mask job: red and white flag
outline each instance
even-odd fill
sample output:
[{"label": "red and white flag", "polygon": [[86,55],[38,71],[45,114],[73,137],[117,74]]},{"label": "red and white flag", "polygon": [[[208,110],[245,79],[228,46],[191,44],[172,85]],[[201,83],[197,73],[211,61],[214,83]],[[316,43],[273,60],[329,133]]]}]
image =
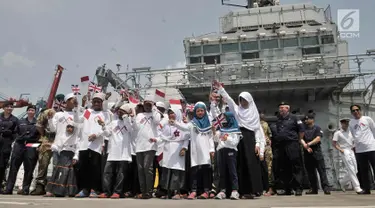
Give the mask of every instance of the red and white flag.
[{"label": "red and white flag", "polygon": [[82,77],[81,78],[81,83],[86,82],[90,81],[89,80],[89,76],[84,76]]},{"label": "red and white flag", "polygon": [[86,117],[87,121],[90,117],[91,116],[91,112],[89,110],[85,110],[84,115],[83,115],[85,119]]},{"label": "red and white flag", "polygon": [[180,109],[181,111],[182,107],[180,99],[170,99],[169,102],[171,108],[173,108]]},{"label": "red and white flag", "polygon": [[26,147],[36,148],[40,146],[40,143],[28,143],[27,142]]},{"label": "red and white flag", "polygon": [[75,95],[81,95],[79,86],[77,85],[73,85],[72,83],[71,87],[72,91]]},{"label": "red and white flag", "polygon": [[89,87],[89,91],[91,91],[95,93],[98,93],[102,91],[102,87],[98,85],[93,82],[90,83],[88,89]]},{"label": "red and white flag", "polygon": [[157,89],[155,91],[155,101],[160,101],[164,102],[165,100],[165,93]]}]

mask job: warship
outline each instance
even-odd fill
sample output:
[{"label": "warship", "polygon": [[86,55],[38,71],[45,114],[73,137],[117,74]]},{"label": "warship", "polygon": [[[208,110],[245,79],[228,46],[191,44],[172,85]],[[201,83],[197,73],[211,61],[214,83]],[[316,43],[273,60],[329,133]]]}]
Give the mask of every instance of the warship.
[{"label": "warship", "polygon": [[166,100],[182,98],[190,102],[207,101],[210,93],[212,80],[216,79],[223,83],[228,93],[235,99],[241,91],[249,91],[253,96],[258,107],[266,112],[267,121],[271,123],[276,120],[275,112],[279,102],[284,101],[290,103],[293,113],[302,116],[310,110],[316,112],[316,122],[324,131],[322,146],[325,157],[327,175],[330,183],[333,187],[339,189],[338,181],[344,173],[343,164],[337,152],[331,144],[332,133],[339,127],[339,117],[350,117],[349,105],[356,103],[363,106],[365,115],[374,116],[375,108],[372,99],[374,92],[374,74],[362,69],[364,62],[375,62],[375,50],[368,50],[361,54],[348,54],[348,42],[340,34],[338,24],[332,20],[331,7],[322,8],[310,3],[283,5],[277,0],[247,0],[247,5],[236,5],[227,0],[221,0],[223,5],[242,7],[242,9],[232,11],[219,18],[221,27],[219,33],[184,38],[183,43],[186,60],[186,67],[171,69],[154,69],[147,67],[129,69],[125,72],[121,72],[119,63],[117,67],[120,72],[116,73],[104,66],[97,68],[96,77],[100,85],[106,87],[110,84],[116,89],[139,89],[143,95],[154,93],[156,89],[163,90],[166,95]]}]

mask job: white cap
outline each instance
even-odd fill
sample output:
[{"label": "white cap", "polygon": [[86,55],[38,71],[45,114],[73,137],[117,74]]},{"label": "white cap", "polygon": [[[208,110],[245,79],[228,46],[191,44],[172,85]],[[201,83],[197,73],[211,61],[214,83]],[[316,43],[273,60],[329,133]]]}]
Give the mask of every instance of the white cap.
[{"label": "white cap", "polygon": [[144,102],[147,101],[145,102],[149,101],[154,102],[154,96],[149,95],[144,98]]},{"label": "white cap", "polygon": [[75,94],[74,93],[70,93],[66,95],[65,94],[64,100],[65,102],[71,98],[75,97]]},{"label": "white cap", "polygon": [[96,93],[94,94],[92,99],[93,99],[97,98],[102,100],[103,102],[105,100],[106,94],[102,93]]},{"label": "white cap", "polygon": [[125,104],[121,106],[120,109],[124,111],[129,113],[130,111],[131,113],[131,108],[130,104]]},{"label": "white cap", "polygon": [[159,101],[160,102],[156,102],[155,106],[156,104],[156,107],[158,107],[166,109],[166,105],[164,103]]}]

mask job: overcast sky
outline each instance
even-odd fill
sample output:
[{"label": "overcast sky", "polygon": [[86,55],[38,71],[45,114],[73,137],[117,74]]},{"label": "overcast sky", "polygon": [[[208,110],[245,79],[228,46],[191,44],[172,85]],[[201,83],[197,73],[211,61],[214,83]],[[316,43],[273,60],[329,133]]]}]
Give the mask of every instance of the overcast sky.
[{"label": "overcast sky", "polygon": [[[157,68],[180,65],[184,62],[184,50],[182,42],[184,37],[219,31],[219,17],[231,10],[236,10],[236,8],[222,6],[220,0],[0,0],[0,92],[12,97],[18,97],[20,93],[30,92],[33,100],[41,96],[45,96],[52,81],[55,65],[60,64],[67,69],[63,75],[58,93],[69,93],[71,84],[79,84],[81,76],[88,75],[92,77],[95,73],[96,67],[104,63],[113,68],[119,63],[125,66],[129,63],[130,68],[144,66],[150,66]],[[331,3],[333,20],[336,20],[337,9],[360,9],[361,18],[360,39],[349,39],[349,49],[351,54],[364,52],[369,47],[375,48],[374,33],[374,16],[375,0],[314,0],[309,1],[323,8]],[[305,2],[300,0],[280,0],[282,4],[297,3]]]}]

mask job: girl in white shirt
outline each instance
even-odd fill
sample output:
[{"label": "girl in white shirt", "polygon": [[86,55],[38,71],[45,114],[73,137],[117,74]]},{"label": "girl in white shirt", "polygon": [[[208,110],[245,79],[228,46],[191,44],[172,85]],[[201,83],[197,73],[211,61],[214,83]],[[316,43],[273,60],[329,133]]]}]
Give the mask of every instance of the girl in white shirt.
[{"label": "girl in white shirt", "polygon": [[[215,150],[213,139],[212,127],[210,120],[208,116],[206,105],[202,102],[195,103],[194,112],[194,117],[191,122],[185,124],[181,122],[170,120],[170,123],[176,125],[176,127],[183,131],[189,131],[191,136],[190,139],[191,173],[191,192],[187,199],[195,199],[197,196],[198,191],[202,192],[199,198],[204,199],[208,199],[212,184],[211,180],[212,176],[211,163],[211,159],[213,158]],[[202,190],[198,190],[198,179],[201,179],[202,183],[203,190]]]}]

